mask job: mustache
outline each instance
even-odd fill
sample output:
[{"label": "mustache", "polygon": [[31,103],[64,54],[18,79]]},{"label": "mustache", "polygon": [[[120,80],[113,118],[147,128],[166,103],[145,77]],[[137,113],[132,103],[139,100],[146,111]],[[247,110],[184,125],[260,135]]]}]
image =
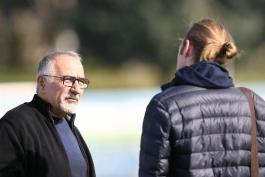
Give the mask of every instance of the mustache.
[{"label": "mustache", "polygon": [[80,100],[78,99],[80,99],[78,95],[74,94],[69,94],[65,96],[65,99],[70,99],[68,98],[73,99],[74,99],[78,101]]}]

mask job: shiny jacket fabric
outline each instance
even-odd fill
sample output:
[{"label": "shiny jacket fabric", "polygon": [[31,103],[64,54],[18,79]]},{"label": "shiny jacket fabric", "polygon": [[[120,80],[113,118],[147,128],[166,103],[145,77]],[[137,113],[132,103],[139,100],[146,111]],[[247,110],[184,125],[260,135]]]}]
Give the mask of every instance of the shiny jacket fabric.
[{"label": "shiny jacket fabric", "polygon": [[[36,94],[30,103],[25,103],[7,112],[0,120],[0,177],[52,177],[71,177],[71,171],[67,155],[62,142],[53,122],[53,119],[49,113],[49,104],[40,99]],[[95,177],[95,171],[92,158],[87,146],[78,129],[74,125],[75,114],[73,114],[69,119],[69,125],[75,136],[80,147],[81,151],[88,166],[88,177]]]},{"label": "shiny jacket fabric", "polygon": [[[139,177],[250,177],[251,121],[250,109],[246,98],[242,91],[235,87],[219,88],[217,87],[209,89],[192,85],[183,84],[184,80],[177,82],[175,78],[175,83],[170,83],[167,89],[157,95],[152,99],[147,107],[143,123],[143,129],[141,141]],[[265,176],[265,101],[253,92],[251,92],[254,100],[257,123],[257,129],[260,171],[260,176]]]}]

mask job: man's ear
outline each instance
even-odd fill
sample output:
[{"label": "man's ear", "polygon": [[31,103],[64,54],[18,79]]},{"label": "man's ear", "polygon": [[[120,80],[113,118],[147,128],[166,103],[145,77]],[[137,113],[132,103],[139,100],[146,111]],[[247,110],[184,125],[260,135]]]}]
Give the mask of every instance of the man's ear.
[{"label": "man's ear", "polygon": [[184,56],[187,57],[191,55],[193,50],[193,47],[190,41],[189,40],[185,40],[183,46],[183,48]]},{"label": "man's ear", "polygon": [[41,92],[43,92],[45,87],[44,76],[40,75],[39,77],[38,75],[37,82],[38,86],[38,90]]}]

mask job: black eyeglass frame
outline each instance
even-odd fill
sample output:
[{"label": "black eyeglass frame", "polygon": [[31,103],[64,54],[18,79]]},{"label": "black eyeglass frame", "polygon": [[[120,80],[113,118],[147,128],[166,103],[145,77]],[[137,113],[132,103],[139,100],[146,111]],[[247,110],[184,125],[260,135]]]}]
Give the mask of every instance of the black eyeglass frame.
[{"label": "black eyeglass frame", "polygon": [[[77,79],[78,83],[80,82],[84,84],[82,85],[85,87],[81,87],[79,84],[80,88],[80,89],[84,89],[88,88],[88,86],[90,82],[88,79],[84,78],[77,78],[73,76],[69,76],[69,75],[58,77],[60,76],[45,75],[42,76],[52,77],[59,78],[62,82],[63,80],[63,85],[68,87],[72,87],[75,83]],[[65,80],[68,80],[72,82],[72,85],[69,85],[65,84]]]}]

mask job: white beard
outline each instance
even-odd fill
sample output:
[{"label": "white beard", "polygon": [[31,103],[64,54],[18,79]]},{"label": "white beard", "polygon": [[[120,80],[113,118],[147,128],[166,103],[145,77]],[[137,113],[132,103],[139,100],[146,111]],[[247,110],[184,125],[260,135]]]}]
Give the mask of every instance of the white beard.
[{"label": "white beard", "polygon": [[75,110],[77,105],[79,104],[77,103],[71,103],[63,102],[65,103],[61,103],[60,106],[61,110],[66,113],[69,114],[73,114]]}]

